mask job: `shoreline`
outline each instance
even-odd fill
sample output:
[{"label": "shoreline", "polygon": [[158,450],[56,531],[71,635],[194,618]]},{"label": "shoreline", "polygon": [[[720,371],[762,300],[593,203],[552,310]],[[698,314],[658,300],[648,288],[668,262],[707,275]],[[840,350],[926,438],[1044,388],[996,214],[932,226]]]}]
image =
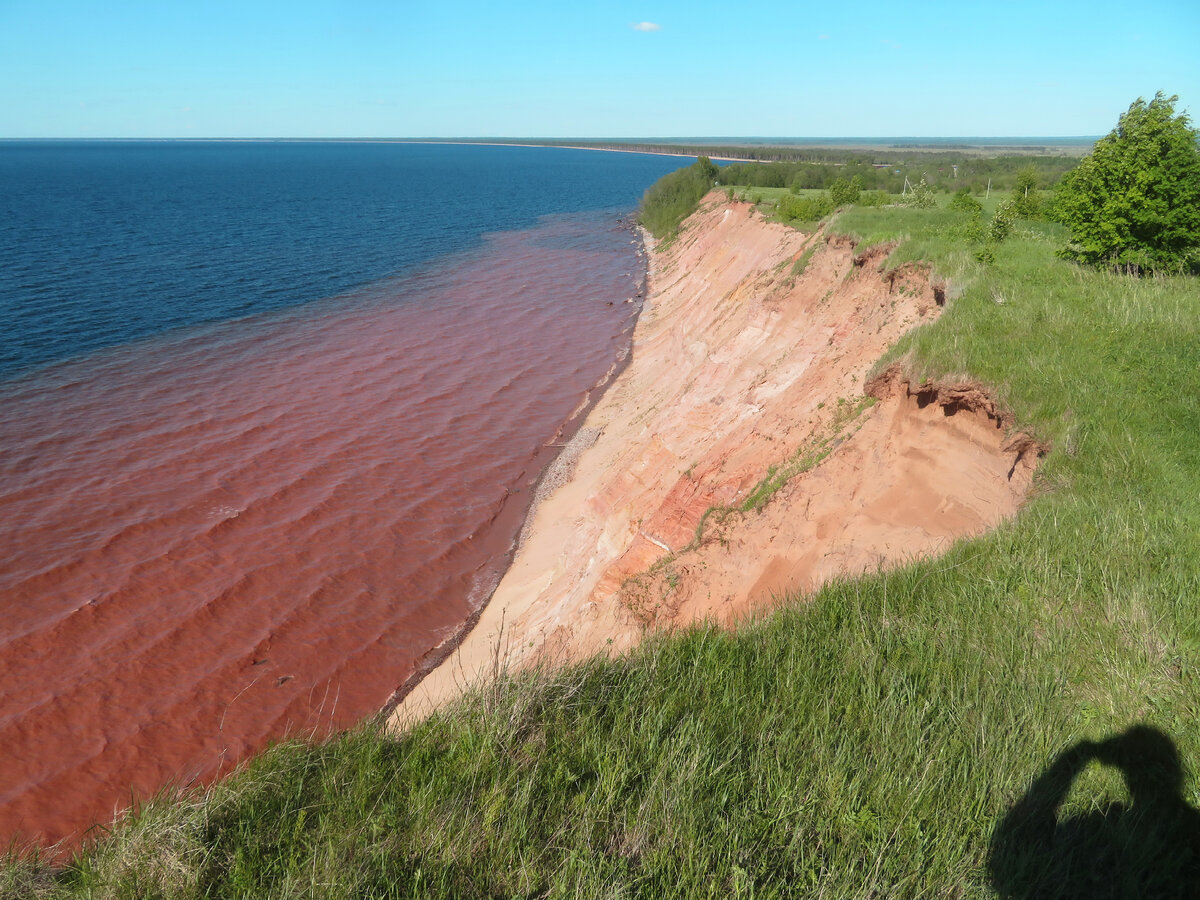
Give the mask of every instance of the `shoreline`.
[{"label": "shoreline", "polygon": [[628,329],[629,342],[602,378],[586,392],[582,400],[543,447],[560,446],[560,451],[549,459],[527,490],[529,499],[521,514],[521,525],[504,554],[491,566],[492,584],[484,589],[484,595],[472,611],[453,633],[423,655],[417,662],[415,669],[396,689],[376,714],[375,718],[387,719],[426,678],[446,661],[472,633],[483,615],[521,548],[538,508],[559,485],[555,475],[561,462],[566,458],[570,470],[563,478],[568,481],[573,472],[578,442],[588,416],[609,389],[632,362],[634,337],[649,292],[648,283],[650,257],[654,244],[654,238],[631,217],[629,231],[638,238],[637,254],[643,265],[642,289],[634,300],[636,306],[631,325]]},{"label": "shoreline", "polygon": [[[669,151],[624,149],[611,146],[597,146],[528,142],[511,142],[428,140],[383,141],[375,141],[375,143],[398,143],[428,145],[522,147],[557,149],[587,150],[591,151],[674,157],[689,159],[698,159],[697,154],[668,152]],[[758,160],[743,157],[723,156],[708,156],[711,160],[723,162],[754,162]]]}]

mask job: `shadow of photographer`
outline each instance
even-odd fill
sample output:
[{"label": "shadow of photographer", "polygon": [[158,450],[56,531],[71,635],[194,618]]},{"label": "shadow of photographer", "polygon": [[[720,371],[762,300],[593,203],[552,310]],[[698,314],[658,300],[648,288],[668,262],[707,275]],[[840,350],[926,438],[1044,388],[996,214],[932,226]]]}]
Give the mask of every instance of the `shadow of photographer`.
[{"label": "shadow of photographer", "polygon": [[[1182,798],[1184,772],[1174,743],[1162,732],[1147,726],[1135,726],[1102,742],[1082,741],[1060,754],[1005,816],[992,835],[988,867],[993,886],[1003,897],[1200,897],[1200,813]],[[1132,804],[1115,803],[1060,821],[1057,813],[1078,775],[1093,761],[1120,769],[1132,799]]]}]

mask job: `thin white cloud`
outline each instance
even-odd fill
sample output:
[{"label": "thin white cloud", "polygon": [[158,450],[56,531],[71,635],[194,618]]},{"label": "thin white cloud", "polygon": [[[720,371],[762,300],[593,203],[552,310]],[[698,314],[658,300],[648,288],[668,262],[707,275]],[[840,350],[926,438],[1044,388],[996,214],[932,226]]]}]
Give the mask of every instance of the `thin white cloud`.
[{"label": "thin white cloud", "polygon": [[642,22],[631,25],[633,30],[643,32],[655,32],[661,30],[661,26],[658,24],[650,22]]}]

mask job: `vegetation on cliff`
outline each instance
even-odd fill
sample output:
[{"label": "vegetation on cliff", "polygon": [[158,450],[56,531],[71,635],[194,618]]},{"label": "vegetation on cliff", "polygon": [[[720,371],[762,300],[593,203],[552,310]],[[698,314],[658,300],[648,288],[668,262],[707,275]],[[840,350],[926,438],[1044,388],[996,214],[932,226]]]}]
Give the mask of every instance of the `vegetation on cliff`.
[{"label": "vegetation on cliff", "polygon": [[721,168],[721,184],[788,188],[795,192],[815,189],[828,190],[837,182],[857,179],[860,189],[901,193],[907,180],[912,185],[922,180],[942,193],[965,189],[978,193],[1010,190],[1015,187],[1022,172],[1034,172],[1040,183],[1051,186],[1078,163],[1078,159],[1059,157],[1014,155],[986,158],[950,154],[931,159],[919,157],[911,160],[902,155],[864,159],[847,154],[842,160],[815,162],[763,163],[734,163]]},{"label": "vegetation on cliff", "polygon": [[660,239],[668,237],[688,215],[694,212],[701,198],[711,190],[715,183],[718,169],[707,157],[699,157],[693,165],[678,170],[663,177],[647,190],[642,202],[639,221],[651,234]]},{"label": "vegetation on cliff", "polygon": [[1013,155],[985,159],[962,154],[917,155],[914,159],[898,157],[888,164],[846,150],[822,152],[818,161],[746,162],[718,166],[702,155],[694,164],[667,175],[646,192],[641,205],[641,223],[658,238],[668,237],[695,208],[702,196],[715,185],[763,189],[762,195],[772,196],[775,189],[786,189],[795,197],[778,203],[781,217],[806,223],[819,220],[837,207],[849,204],[882,205],[916,190],[944,193],[965,191],[987,197],[1011,191],[1014,197],[1020,196],[1025,217],[1036,218],[1040,214],[1039,189],[1049,189],[1079,162],[1072,157]]}]

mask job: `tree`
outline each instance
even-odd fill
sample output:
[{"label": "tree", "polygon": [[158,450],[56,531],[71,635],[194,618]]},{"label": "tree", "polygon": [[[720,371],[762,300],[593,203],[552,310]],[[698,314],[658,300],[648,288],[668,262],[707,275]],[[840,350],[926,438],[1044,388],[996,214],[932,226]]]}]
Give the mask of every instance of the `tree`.
[{"label": "tree", "polygon": [[933,208],[936,204],[936,196],[923,177],[909,192],[901,202],[907,206],[924,209]]},{"label": "tree", "polygon": [[1012,232],[1018,213],[1015,201],[1000,201],[986,230],[986,236],[988,240],[997,243],[1004,241]]},{"label": "tree", "polygon": [[862,189],[862,178],[856,174],[851,179],[839,178],[832,183],[829,189],[833,204],[838,207],[857,203]]},{"label": "tree", "polygon": [[701,198],[714,186],[713,178],[719,169],[706,157],[701,157],[690,166],[677,170],[662,177],[645,192],[639,217],[642,224],[657,238],[662,238],[674,232],[685,218],[695,211]]},{"label": "tree", "polygon": [[1117,127],[1097,143],[1092,153],[1065,175],[1057,191],[1054,206],[1057,217],[1072,231],[1073,241],[1062,254],[1095,265],[1110,265],[1134,271],[1196,269],[1200,264],[1200,134],[1190,125],[1188,115],[1173,112],[1178,96],[1164,97],[1160,91],[1149,103],[1139,97],[1120,118]]},{"label": "tree", "polygon": [[1021,218],[1034,219],[1038,217],[1041,211],[1041,203],[1037,192],[1038,178],[1038,172],[1035,166],[1030,164],[1021,168],[1016,174],[1016,184],[1012,193],[1012,199],[1016,215]]}]

